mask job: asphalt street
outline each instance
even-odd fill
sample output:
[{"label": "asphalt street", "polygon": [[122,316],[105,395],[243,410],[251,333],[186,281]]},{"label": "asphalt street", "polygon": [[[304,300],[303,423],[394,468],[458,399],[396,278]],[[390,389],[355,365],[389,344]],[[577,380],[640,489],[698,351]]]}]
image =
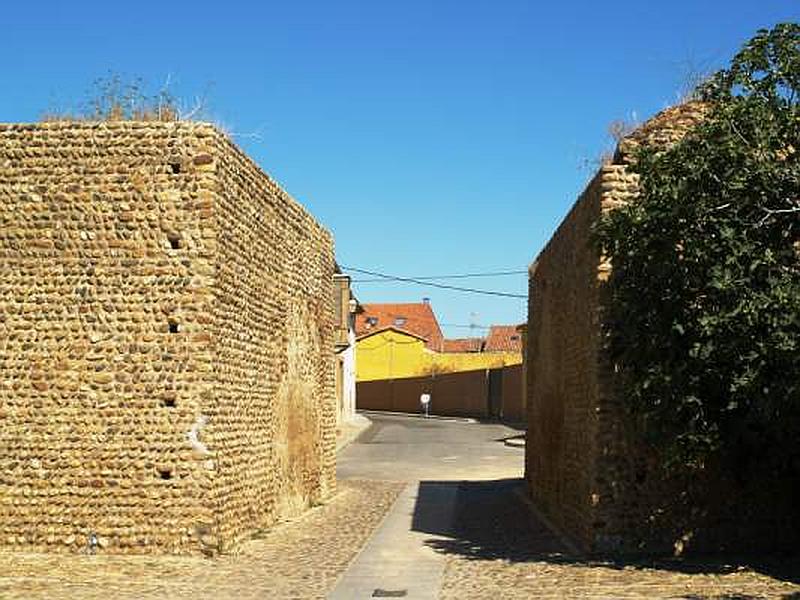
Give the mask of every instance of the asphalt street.
[{"label": "asphalt street", "polygon": [[509,447],[502,443],[504,439],[519,435],[519,431],[498,423],[483,423],[467,419],[450,419],[435,417],[408,416],[375,412],[363,412],[374,424],[338,456],[338,477],[344,479],[350,478],[406,481],[435,480],[447,481],[522,478],[524,471],[524,448]]}]

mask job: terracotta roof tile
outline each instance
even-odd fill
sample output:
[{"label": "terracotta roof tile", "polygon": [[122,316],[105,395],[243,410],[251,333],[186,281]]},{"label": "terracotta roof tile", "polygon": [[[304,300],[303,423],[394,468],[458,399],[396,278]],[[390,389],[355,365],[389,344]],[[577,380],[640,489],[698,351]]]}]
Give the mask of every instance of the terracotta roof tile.
[{"label": "terracotta roof tile", "polygon": [[443,352],[455,353],[472,352],[481,352],[483,347],[484,339],[482,338],[459,338],[455,339],[444,339],[443,344]]},{"label": "terracotta roof tile", "polygon": [[425,339],[427,348],[436,351],[442,351],[443,345],[443,334],[430,304],[426,303],[388,303],[386,304],[362,304],[363,312],[356,316],[356,335],[360,337],[383,329],[392,328],[408,331]]},{"label": "terracotta roof tile", "polygon": [[521,337],[516,325],[492,325],[484,347],[484,352],[522,352],[522,347]]}]

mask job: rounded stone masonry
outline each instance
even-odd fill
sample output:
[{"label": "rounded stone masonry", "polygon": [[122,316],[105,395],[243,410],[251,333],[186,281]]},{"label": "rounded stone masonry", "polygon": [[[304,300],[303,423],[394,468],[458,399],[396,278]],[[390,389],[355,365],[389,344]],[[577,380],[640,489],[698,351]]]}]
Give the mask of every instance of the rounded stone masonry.
[{"label": "rounded stone masonry", "polygon": [[335,487],[335,409],[333,371],[333,246],[330,234],[215,127],[200,123],[116,122],[55,122],[0,125],[0,388],[0,545],[26,551],[143,553],[214,553],[232,549],[246,536],[327,497]]}]

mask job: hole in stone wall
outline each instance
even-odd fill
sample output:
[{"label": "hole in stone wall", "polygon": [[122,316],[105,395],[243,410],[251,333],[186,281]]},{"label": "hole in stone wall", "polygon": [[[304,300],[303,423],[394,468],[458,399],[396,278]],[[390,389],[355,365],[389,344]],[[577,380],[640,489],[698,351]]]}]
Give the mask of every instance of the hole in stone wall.
[{"label": "hole in stone wall", "polygon": [[169,408],[173,408],[176,406],[176,402],[175,398],[164,398],[162,401],[162,405],[165,407]]},{"label": "hole in stone wall", "polygon": [[172,249],[178,249],[182,246],[180,245],[181,240],[180,236],[176,233],[169,233],[167,236],[169,242]]},{"label": "hole in stone wall", "polygon": [[169,332],[172,333],[178,333],[179,329],[179,325],[178,323],[174,321],[170,321],[169,324]]},{"label": "hole in stone wall", "polygon": [[158,473],[160,478],[163,480],[168,480],[172,479],[172,471],[168,469],[158,469]]},{"label": "hole in stone wall", "polygon": [[181,171],[181,166],[180,162],[170,162],[169,165],[170,170],[172,174],[179,174]]}]

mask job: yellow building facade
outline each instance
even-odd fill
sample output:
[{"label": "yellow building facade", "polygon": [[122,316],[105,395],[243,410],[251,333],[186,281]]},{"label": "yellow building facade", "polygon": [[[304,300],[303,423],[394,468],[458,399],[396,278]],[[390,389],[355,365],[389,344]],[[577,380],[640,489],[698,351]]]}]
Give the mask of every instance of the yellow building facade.
[{"label": "yellow building facade", "polygon": [[421,376],[434,374],[496,368],[521,364],[522,356],[519,352],[461,353],[443,353],[431,351],[426,347],[424,339],[407,332],[389,328],[370,335],[363,336],[356,341],[356,365],[357,381],[367,381]]}]

